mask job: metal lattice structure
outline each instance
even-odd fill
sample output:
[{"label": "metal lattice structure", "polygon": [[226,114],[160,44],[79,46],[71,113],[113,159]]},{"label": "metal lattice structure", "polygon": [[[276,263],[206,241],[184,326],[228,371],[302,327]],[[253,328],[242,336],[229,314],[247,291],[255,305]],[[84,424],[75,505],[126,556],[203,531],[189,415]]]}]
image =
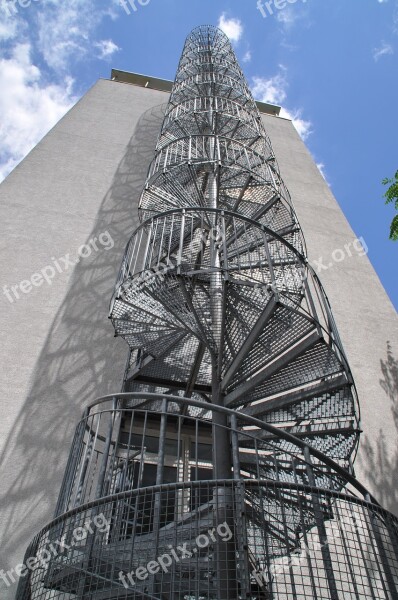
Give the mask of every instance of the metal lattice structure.
[{"label": "metal lattice structure", "polygon": [[54,521],[35,538],[26,556],[36,556],[63,540],[63,546],[19,584],[18,599],[167,600],[398,599],[398,521],[379,506],[354,477],[352,467],[359,436],[358,405],[353,381],[326,295],[308,261],[302,232],[257,108],[227,37],[218,28],[197,27],[187,39],[140,204],[142,223],[128,242],[109,312],[117,334],[127,341],[130,351],[122,393],[100,399],[87,409],[76,433]]}]

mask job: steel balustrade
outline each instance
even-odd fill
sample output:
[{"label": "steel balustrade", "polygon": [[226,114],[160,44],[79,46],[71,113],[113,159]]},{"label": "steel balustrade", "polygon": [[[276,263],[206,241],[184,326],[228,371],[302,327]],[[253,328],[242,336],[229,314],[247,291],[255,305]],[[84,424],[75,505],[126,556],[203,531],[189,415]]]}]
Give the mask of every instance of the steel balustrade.
[{"label": "steel balustrade", "polygon": [[[398,521],[379,506],[354,476],[353,466],[360,430],[359,408],[354,383],[326,294],[306,258],[305,241],[264,125],[227,37],[218,29],[207,25],[194,30],[187,38],[139,208],[142,223],[128,242],[111,301],[110,316],[116,332],[130,347],[122,393],[100,399],[87,409],[76,431],[54,521],[35,537],[25,557],[41,556],[40,567],[21,580],[17,600],[136,600],[288,600],[398,599]],[[47,558],[46,549],[60,547]],[[96,520],[107,527],[94,526]]]}]

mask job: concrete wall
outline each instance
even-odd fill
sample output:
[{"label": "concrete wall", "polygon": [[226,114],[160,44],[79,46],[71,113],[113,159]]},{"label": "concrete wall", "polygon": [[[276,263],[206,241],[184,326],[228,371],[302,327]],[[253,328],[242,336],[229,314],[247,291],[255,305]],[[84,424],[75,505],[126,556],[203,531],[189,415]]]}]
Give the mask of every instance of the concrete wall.
[{"label": "concrete wall", "polygon": [[[2,288],[27,280],[47,266],[56,268],[54,261],[68,254],[75,260],[80,246],[97,237],[106,243],[96,242],[91,255],[61,273],[57,271],[50,286],[45,282],[25,294],[19,291],[20,298],[11,303],[4,294],[0,294],[1,367],[0,478],[0,569],[9,570],[21,562],[29,541],[53,516],[74,430],[85,406],[97,397],[120,389],[128,348],[121,339],[113,339],[113,328],[107,318],[110,298],[128,237],[137,224],[137,203],[153,153],[168,95],[164,93],[108,81],[99,81],[42,141],[0,186],[0,200]],[[15,589],[7,588],[0,579],[0,599],[8,600],[14,597]],[[62,269],[66,261],[58,260]]]},{"label": "concrete wall", "polygon": [[[97,251],[54,276],[50,286],[46,282],[11,302],[1,293],[0,329],[3,335],[1,355],[0,491],[0,569],[8,570],[20,563],[30,540],[53,515],[75,427],[85,406],[98,396],[120,389],[127,348],[122,340],[113,338],[113,330],[107,318],[109,301],[124,247],[137,222],[136,206],[152,156],[168,94],[121,83],[100,80],[14,171],[0,187],[0,221],[2,225],[2,285],[16,285],[68,254],[75,260],[80,246],[97,238]],[[310,258],[334,265],[319,274],[329,296],[358,387],[362,407],[364,435],[357,463],[358,476],[387,508],[397,511],[398,505],[393,479],[398,460],[396,441],[398,422],[397,394],[398,382],[398,318],[367,258],[355,252],[339,263],[333,261],[333,254],[356,238],[309,154],[290,122],[273,116],[263,116],[285,180],[291,192],[306,237]],[[16,591],[0,581],[0,598],[10,600]],[[101,245],[99,237],[107,231],[114,245]]]}]

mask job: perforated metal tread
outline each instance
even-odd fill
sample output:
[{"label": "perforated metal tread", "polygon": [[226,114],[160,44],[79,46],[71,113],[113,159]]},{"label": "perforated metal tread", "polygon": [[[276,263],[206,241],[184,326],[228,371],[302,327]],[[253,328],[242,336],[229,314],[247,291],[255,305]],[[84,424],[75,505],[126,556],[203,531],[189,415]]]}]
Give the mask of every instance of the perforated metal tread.
[{"label": "perforated metal tread", "polygon": [[[18,600],[121,600],[225,600],[293,598],[299,600],[341,600],[345,598],[387,600],[398,597],[398,522],[378,506],[352,475],[352,463],[358,443],[359,417],[355,387],[326,295],[315,273],[308,265],[304,240],[289,194],[283,182],[272,146],[228,39],[218,29],[208,26],[195,29],[186,42],[140,204],[141,224],[128,243],[111,302],[110,315],[116,334],[124,338],[130,349],[122,393],[101,399],[87,409],[78,427],[57,508],[57,519],[40,533],[31,544],[37,552],[59,536],[68,541],[77,527],[102,511],[109,519],[110,527],[51,560],[42,573],[30,575],[19,587]],[[175,559],[168,572],[162,570],[124,585],[127,576],[179,546],[193,552],[185,561]],[[198,551],[197,541],[222,527],[232,535],[226,540],[209,539],[207,548]],[[299,553],[303,560],[275,574],[276,567]],[[310,539],[320,545],[313,555],[306,551]],[[338,536],[328,538],[328,527],[338,528]]]}]

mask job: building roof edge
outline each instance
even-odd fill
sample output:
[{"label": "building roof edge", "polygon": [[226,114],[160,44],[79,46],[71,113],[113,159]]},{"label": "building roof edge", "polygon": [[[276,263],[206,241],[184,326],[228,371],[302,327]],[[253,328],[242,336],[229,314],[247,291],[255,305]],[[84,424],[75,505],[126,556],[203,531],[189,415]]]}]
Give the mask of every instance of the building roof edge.
[{"label": "building roof edge", "polygon": [[[116,69],[112,69],[111,74],[111,80],[122,83],[126,83],[137,86],[170,93],[174,82],[172,81],[141,74]],[[279,116],[281,107],[272,104],[256,101],[256,103],[260,113],[273,115],[275,116]]]}]

